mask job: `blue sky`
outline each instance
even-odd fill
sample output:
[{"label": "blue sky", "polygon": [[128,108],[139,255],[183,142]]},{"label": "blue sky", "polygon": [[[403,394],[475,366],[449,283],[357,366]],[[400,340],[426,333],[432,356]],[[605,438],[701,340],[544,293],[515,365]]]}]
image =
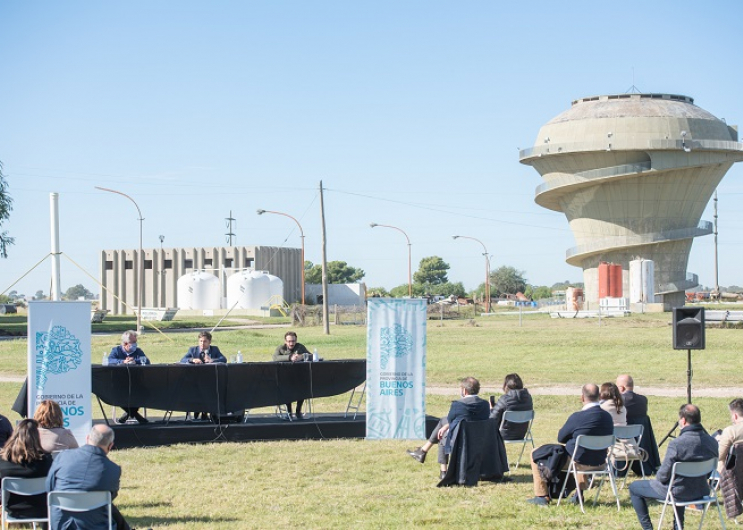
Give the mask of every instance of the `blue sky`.
[{"label": "blue sky", "polygon": [[[0,261],[0,291],[22,276],[50,251],[49,192],[60,193],[61,250],[97,278],[99,250],[138,246],[137,212],[125,198],[95,190],[94,185],[116,189],[131,195],[143,210],[145,247],[158,247],[163,234],[166,246],[224,246],[227,216],[233,212],[237,245],[300,246],[296,226],[287,218],[255,214],[257,208],[287,212],[300,220],[306,234],[307,260],[321,261],[319,182],[324,181],[329,260],[343,260],[366,271],[366,285],[393,287],[407,282],[407,245],[401,233],[368,225],[373,222],[404,228],[412,242],[414,269],[421,258],[437,254],[452,266],[448,277],[472,289],[484,280],[482,248],[473,241],[451,239],[453,233],[482,239],[492,256],[492,266],[514,265],[535,285],[582,280],[581,270],[565,264],[565,250],[575,244],[564,216],[538,207],[532,197],[541,180],[535,170],[518,162],[518,149],[533,146],[539,127],[583,96],[626,92],[633,84],[642,91],[684,94],[728,124],[743,124],[741,101],[740,34],[743,6],[739,1],[699,2],[621,2],[264,2],[232,1],[210,2],[0,2],[0,153],[15,209],[3,228],[17,239],[8,259]],[[720,285],[741,284],[743,211],[736,205],[743,194],[743,165],[732,168],[719,187]],[[712,236],[695,241],[688,268],[706,285],[714,284]],[[13,288],[25,294],[49,290],[51,265],[48,260]],[[96,284],[67,260],[62,260],[62,289],[80,283],[98,293]],[[703,219],[712,220],[711,206]]]}]

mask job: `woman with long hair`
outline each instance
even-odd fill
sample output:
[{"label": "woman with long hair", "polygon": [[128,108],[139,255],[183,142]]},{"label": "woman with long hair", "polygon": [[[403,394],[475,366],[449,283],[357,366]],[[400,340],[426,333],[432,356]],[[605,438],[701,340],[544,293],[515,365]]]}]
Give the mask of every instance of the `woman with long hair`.
[{"label": "woman with long hair", "polygon": [[[31,419],[21,421],[0,452],[0,478],[11,477],[29,478],[46,477],[52,463],[52,456],[44,451],[41,446],[37,421]],[[35,496],[22,496],[10,494],[6,508],[11,516],[20,518],[39,517],[45,517],[47,513],[47,494],[43,493]]]},{"label": "woman with long hair", "polygon": [[626,410],[622,396],[616,384],[608,382],[601,385],[600,390],[600,407],[611,414],[615,426],[623,426],[627,425]]},{"label": "woman with long hair", "polygon": [[[526,411],[533,410],[533,401],[528,389],[524,388],[523,381],[517,373],[510,373],[505,376],[503,387],[503,393],[496,403],[491,406],[490,418],[494,418],[500,426],[504,412],[509,411]],[[528,427],[528,423],[513,423],[505,422],[500,432],[504,440],[518,440],[524,438],[527,432]]]},{"label": "woman with long hair", "polygon": [[72,433],[69,429],[64,428],[64,417],[61,408],[57,402],[52,400],[43,400],[37,408],[34,415],[34,419],[38,422],[41,445],[44,451],[51,454],[52,453],[72,448],[78,448],[78,444]]}]

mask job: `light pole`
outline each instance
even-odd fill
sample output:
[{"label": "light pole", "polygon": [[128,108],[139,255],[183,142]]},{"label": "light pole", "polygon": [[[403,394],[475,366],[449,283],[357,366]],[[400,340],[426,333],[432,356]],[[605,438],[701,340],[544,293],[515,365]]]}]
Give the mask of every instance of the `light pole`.
[{"label": "light pole", "polygon": [[140,226],[139,237],[138,271],[138,294],[137,327],[137,333],[141,333],[141,317],[144,294],[143,271],[143,264],[144,258],[142,249],[143,235],[143,217],[140,209],[136,202],[128,195],[122,192],[111,189],[96,186],[95,189],[113,193],[123,196],[130,200],[135,206],[139,215],[139,222]]},{"label": "light pole", "polygon": [[298,220],[292,216],[288,214],[276,211],[273,211],[258,209],[256,214],[261,215],[265,213],[269,213],[283,216],[292,219],[297,225],[300,231],[301,243],[301,297],[302,305],[305,305],[305,247],[304,238],[305,238],[302,227]]},{"label": "light pole", "polygon": [[486,271],[485,291],[486,305],[486,312],[489,313],[491,312],[490,280],[490,268],[489,255],[486,247],[483,242],[478,239],[473,237],[466,236],[455,235],[451,237],[456,240],[456,239],[461,238],[473,240],[481,244],[484,251]]},{"label": "light pole", "polygon": [[409,293],[409,297],[412,298],[412,256],[411,243],[409,238],[406,232],[400,228],[395,226],[373,223],[371,223],[370,226],[372,228],[379,226],[393,229],[398,231],[402,233],[405,237],[407,241],[408,249],[408,277]]}]

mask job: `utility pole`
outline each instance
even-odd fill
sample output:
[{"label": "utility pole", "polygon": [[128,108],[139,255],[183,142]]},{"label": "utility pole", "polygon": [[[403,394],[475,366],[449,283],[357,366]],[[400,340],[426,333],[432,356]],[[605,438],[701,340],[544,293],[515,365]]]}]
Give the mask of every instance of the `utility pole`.
[{"label": "utility pole", "polygon": [[326,230],[324,206],[323,189],[322,181],[321,180],[319,186],[320,198],[321,218],[322,240],[322,285],[323,307],[323,320],[324,332],[327,336],[330,334],[329,327],[328,292],[327,273],[327,255]]},{"label": "utility pole", "polygon": [[225,219],[226,221],[226,225],[229,233],[225,234],[227,243],[228,242],[229,246],[233,246],[233,238],[235,235],[233,232],[233,223],[237,220],[232,217],[232,213],[230,209],[229,217]]},{"label": "utility pole", "polygon": [[718,303],[720,299],[720,292],[718,274],[718,203],[717,190],[715,190],[714,201],[714,269],[715,291],[718,297]]}]

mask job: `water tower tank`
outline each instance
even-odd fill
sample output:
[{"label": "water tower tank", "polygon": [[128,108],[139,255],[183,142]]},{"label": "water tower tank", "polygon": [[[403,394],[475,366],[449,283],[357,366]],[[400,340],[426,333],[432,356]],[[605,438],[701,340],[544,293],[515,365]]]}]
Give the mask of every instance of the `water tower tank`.
[{"label": "water tower tank", "polygon": [[227,281],[227,302],[229,307],[236,307],[244,309],[259,309],[267,304],[271,296],[270,289],[270,280],[268,276],[261,271],[248,270],[244,270],[229,277]]},{"label": "water tower tank", "polygon": [[273,303],[279,302],[279,301],[284,299],[284,292],[283,281],[279,277],[269,274],[268,271],[262,271],[269,279],[270,294]]},{"label": "water tower tank", "polygon": [[654,263],[652,260],[639,259],[630,261],[630,266],[629,270],[630,276],[630,303],[655,303],[654,278]]},{"label": "water tower tank", "polygon": [[177,282],[177,294],[179,307],[182,309],[220,309],[220,284],[218,278],[212,274],[204,271],[195,271],[179,278]]}]

